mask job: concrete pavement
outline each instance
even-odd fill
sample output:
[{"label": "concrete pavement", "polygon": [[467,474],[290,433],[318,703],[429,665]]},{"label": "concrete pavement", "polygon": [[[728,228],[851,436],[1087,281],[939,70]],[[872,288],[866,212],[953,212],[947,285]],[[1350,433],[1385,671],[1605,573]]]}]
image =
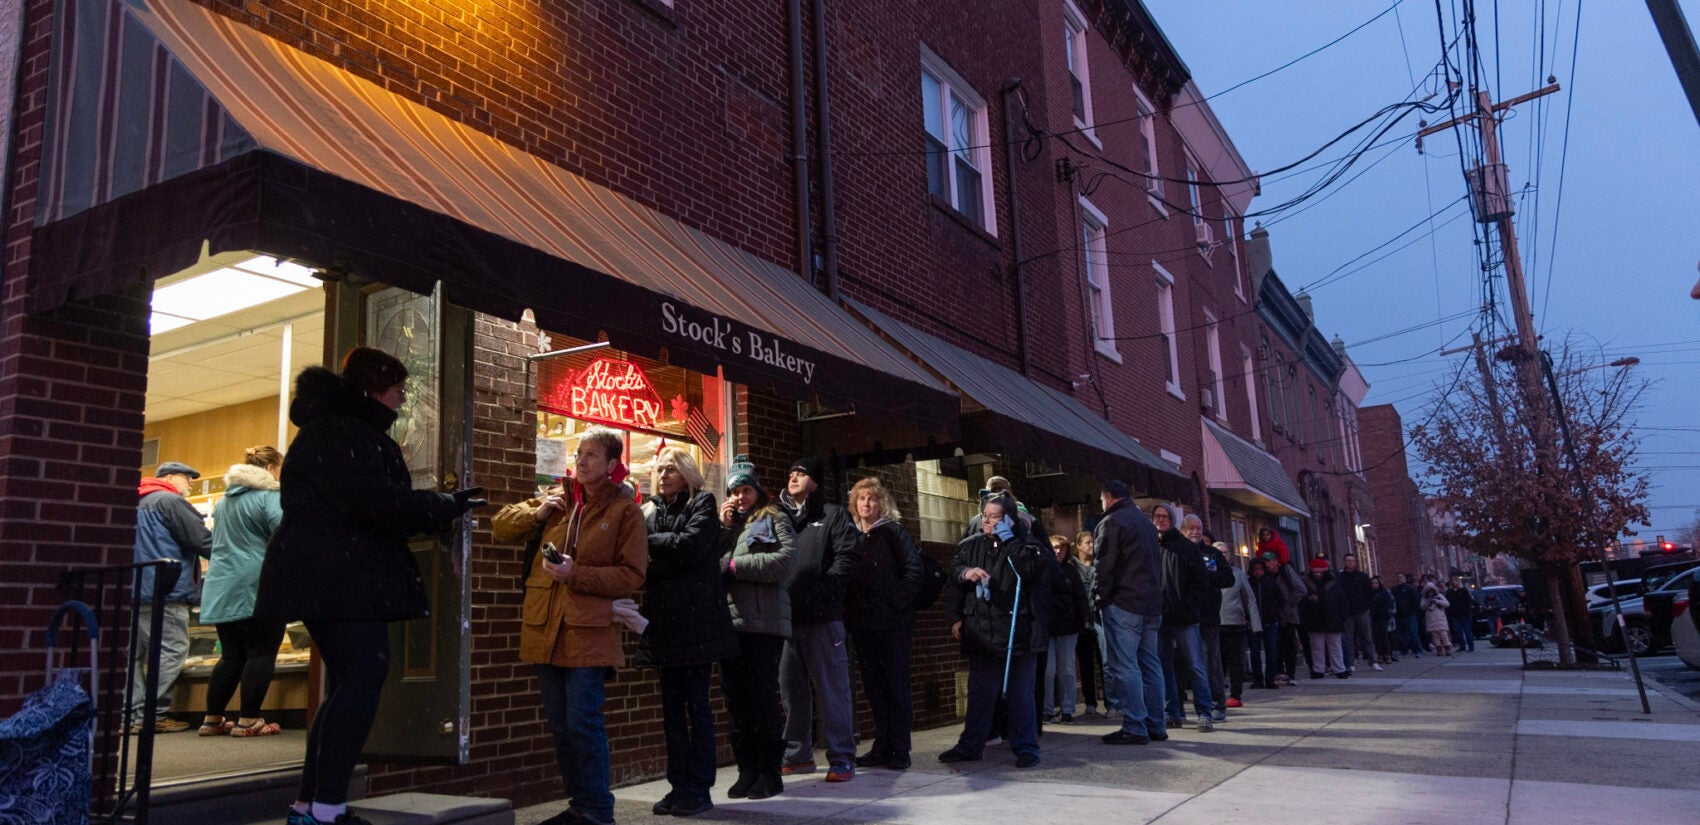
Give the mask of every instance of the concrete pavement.
[{"label": "concrete pavement", "polygon": [[[800,823],[970,823],[974,825],[1262,823],[1378,823],[1551,825],[1620,822],[1651,825],[1700,823],[1700,705],[1651,683],[1652,716],[1643,716],[1628,673],[1524,673],[1516,651],[1481,647],[1451,659],[1405,659],[1378,673],[1363,666],[1352,680],[1303,678],[1292,688],[1244,691],[1246,704],[1213,733],[1171,729],[1170,741],[1142,746],[1107,746],[1097,740],[1114,726],[1098,716],[1046,727],[1041,766],[1018,771],[1006,748],[989,748],[983,762],[946,766],[935,757],[954,743],[959,727],[923,731],[915,735],[914,767],[904,772],[865,768],[850,783],[826,784],[822,773],[788,778],[785,794],[765,801],[729,800],[723,794],[735,772],[721,770],[712,811],[694,818],[703,822]],[[668,790],[664,781],[617,789],[617,820],[625,825],[680,821],[651,815],[650,806]],[[518,825],[537,823],[563,808],[558,802],[517,811]]]}]

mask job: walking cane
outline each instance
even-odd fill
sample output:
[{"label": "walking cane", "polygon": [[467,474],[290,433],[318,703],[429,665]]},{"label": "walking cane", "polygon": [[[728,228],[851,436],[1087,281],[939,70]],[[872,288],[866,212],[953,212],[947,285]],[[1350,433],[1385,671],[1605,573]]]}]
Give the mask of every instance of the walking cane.
[{"label": "walking cane", "polygon": [[1019,610],[1022,586],[1022,578],[1010,557],[1006,556],[1006,560],[1017,578],[1008,643],[1006,647],[1006,657],[1003,675],[1002,693],[1007,696],[1009,676]]}]

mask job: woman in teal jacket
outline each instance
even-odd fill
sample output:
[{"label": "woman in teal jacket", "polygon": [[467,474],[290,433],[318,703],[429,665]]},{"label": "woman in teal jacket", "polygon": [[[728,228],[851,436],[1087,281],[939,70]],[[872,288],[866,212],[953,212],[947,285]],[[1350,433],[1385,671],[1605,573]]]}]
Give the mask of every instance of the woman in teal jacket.
[{"label": "woman in teal jacket", "polygon": [[[212,554],[203,588],[200,622],[216,626],[222,654],[209,679],[207,713],[199,732],[200,736],[227,735],[239,737],[277,734],[281,726],[265,721],[259,714],[274,672],[276,654],[285,630],[285,622],[254,616],[254,605],[267,544],[282,518],[278,476],[283,455],[272,446],[248,448],[244,463],[231,466],[225,477],[226,491],[214,509]],[[240,685],[240,718],[234,722],[225,720],[225,709]]]}]

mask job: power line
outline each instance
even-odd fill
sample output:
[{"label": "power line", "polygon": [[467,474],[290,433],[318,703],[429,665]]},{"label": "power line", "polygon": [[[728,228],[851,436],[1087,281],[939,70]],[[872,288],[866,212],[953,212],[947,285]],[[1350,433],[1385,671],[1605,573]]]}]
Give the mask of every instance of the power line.
[{"label": "power line", "polygon": [[1568,142],[1575,87],[1576,64],[1579,51],[1581,11],[1581,0],[1577,0],[1575,32],[1567,90],[1564,135],[1562,143],[1558,189],[1553,229],[1548,259],[1548,271],[1542,299],[1542,316],[1544,324],[1552,286],[1556,261],[1556,245],[1558,238],[1558,224],[1562,214],[1563,193],[1568,150]]}]

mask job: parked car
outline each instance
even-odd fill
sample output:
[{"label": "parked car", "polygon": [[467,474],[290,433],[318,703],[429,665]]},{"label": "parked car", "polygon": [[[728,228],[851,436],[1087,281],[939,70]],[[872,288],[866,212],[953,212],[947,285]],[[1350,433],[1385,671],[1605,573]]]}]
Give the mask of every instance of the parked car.
[{"label": "parked car", "polygon": [[1620,635],[1611,603],[1589,612],[1602,648],[1608,651],[1624,650],[1626,637],[1628,648],[1639,656],[1655,651],[1671,643],[1670,630],[1674,611],[1673,602],[1677,594],[1686,593],[1689,585],[1700,571],[1692,561],[1675,565],[1663,565],[1645,570],[1641,586],[1645,594],[1639,598],[1620,600],[1625,630]]},{"label": "parked car", "polygon": [[1502,623],[1522,621],[1524,617],[1524,589],[1522,585],[1505,585],[1479,588],[1471,591],[1474,604],[1472,629],[1476,638],[1490,638]]},{"label": "parked car", "polygon": [[[1589,610],[1610,605],[1612,600],[1611,595],[1612,588],[1604,582],[1588,588],[1586,592],[1586,603]],[[1639,587],[1642,580],[1638,578],[1617,580],[1615,590],[1620,600],[1639,597],[1640,593]]]},{"label": "parked car", "polygon": [[1688,666],[1695,669],[1700,669],[1700,611],[1689,609],[1700,596],[1700,580],[1691,580],[1685,598],[1677,600],[1674,620],[1671,627],[1672,642],[1677,656]]}]

